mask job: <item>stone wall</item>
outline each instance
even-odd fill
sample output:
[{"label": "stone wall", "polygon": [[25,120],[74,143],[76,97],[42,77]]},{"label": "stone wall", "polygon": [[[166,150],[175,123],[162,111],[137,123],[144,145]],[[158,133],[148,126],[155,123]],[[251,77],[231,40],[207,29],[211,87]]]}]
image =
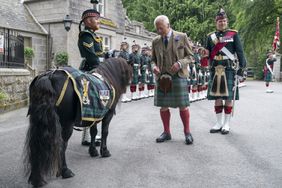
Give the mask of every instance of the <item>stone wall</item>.
[{"label": "stone wall", "polygon": [[29,47],[33,48],[34,52],[34,56],[32,59],[32,66],[37,72],[41,72],[46,70],[47,60],[47,35],[32,33],[27,32],[19,31],[20,35],[31,39],[31,46]]},{"label": "stone wall", "polygon": [[1,113],[15,109],[25,106],[28,102],[28,91],[29,85],[32,79],[32,78],[29,71],[25,69],[16,69],[4,68],[0,68],[0,89],[6,93],[8,97],[4,100],[0,100],[0,113]]}]

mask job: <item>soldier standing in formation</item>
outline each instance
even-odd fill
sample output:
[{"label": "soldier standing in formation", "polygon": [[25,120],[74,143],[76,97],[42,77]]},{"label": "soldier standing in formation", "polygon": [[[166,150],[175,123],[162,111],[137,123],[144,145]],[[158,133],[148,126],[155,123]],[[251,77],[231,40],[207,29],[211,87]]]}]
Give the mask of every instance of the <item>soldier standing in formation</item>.
[{"label": "soldier standing in formation", "polygon": [[152,50],[149,46],[147,52],[149,58],[149,62],[150,62],[148,66],[148,82],[147,86],[148,94],[149,97],[153,97],[154,96],[155,84],[155,76],[154,76],[151,64],[152,56]]},{"label": "soldier standing in formation", "polygon": [[129,63],[133,68],[133,75],[131,85],[130,84],[131,98],[133,100],[138,100],[139,98],[138,94],[137,93],[137,87],[139,84],[140,69],[141,63],[141,57],[139,53],[140,47],[140,45],[136,44],[135,45],[135,40],[134,43],[132,46],[132,52],[129,56]]},{"label": "soldier standing in formation", "polygon": [[276,62],[276,58],[274,58],[274,53],[271,51],[269,51],[267,55],[267,57],[264,67],[264,77],[265,83],[267,88],[266,93],[271,93],[275,92],[271,89],[270,88],[270,82],[272,82],[273,75],[273,71],[274,63]]},{"label": "soldier standing in formation", "polygon": [[[129,54],[128,50],[129,48],[129,44],[125,41],[126,39],[125,37],[124,40],[121,44],[119,56],[117,57],[125,59],[128,64],[129,62]],[[129,102],[132,100],[126,96],[126,92],[122,95],[121,102]]]}]

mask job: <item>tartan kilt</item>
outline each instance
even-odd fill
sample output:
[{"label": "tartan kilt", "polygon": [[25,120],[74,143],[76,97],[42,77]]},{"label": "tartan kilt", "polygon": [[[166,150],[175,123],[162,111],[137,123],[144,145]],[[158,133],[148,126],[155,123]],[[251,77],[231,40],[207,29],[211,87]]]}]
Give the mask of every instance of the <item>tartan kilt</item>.
[{"label": "tartan kilt", "polygon": [[133,67],[133,73],[132,80],[131,84],[134,85],[138,85],[139,81],[138,68],[139,70],[138,64],[134,64]]},{"label": "tartan kilt", "polygon": [[268,69],[265,76],[265,80],[264,78],[265,82],[272,82],[272,75],[270,71]]},{"label": "tartan kilt", "polygon": [[[214,100],[218,99],[229,100],[233,100],[233,91],[235,75],[235,70],[234,70],[231,68],[226,68],[225,71],[227,84],[227,88],[228,90],[229,96],[211,96],[210,93],[211,87],[212,89],[213,79],[215,74],[215,70],[211,70],[210,73],[210,79],[208,83],[208,94],[207,96],[208,100]],[[239,100],[239,89],[237,86],[237,90],[235,100]]]},{"label": "tartan kilt", "polygon": [[147,82],[147,77],[146,70],[144,71],[143,69],[141,72],[141,83],[146,84]]},{"label": "tartan kilt", "polygon": [[187,84],[187,78],[181,78],[177,75],[173,75],[175,76],[172,76],[172,88],[170,92],[166,93],[166,95],[160,90],[158,84],[158,80],[156,83],[155,93],[154,100],[154,105],[160,107],[170,107],[174,108],[181,107],[185,107],[190,106],[188,90]]},{"label": "tartan kilt", "polygon": [[148,78],[149,80],[148,85],[155,85],[155,77],[153,73],[151,72],[149,72]]}]

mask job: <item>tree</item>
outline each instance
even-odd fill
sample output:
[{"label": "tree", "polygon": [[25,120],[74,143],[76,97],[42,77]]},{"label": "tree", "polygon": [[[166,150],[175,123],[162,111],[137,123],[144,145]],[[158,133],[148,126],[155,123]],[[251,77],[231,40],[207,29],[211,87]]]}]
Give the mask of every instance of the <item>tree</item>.
[{"label": "tree", "polygon": [[207,34],[215,30],[215,24],[214,22],[215,16],[221,6],[224,8],[228,16],[230,27],[239,31],[249,66],[256,68],[256,77],[260,79],[262,78],[262,69],[266,56],[267,49],[271,49],[273,38],[275,33],[276,17],[279,17],[282,13],[282,0],[201,0],[149,0],[145,1],[139,0],[123,0],[125,8],[127,8],[128,15],[130,19],[136,20],[144,23],[144,26],[151,31],[155,31],[153,23],[156,16],[163,14],[169,17],[172,27],[176,30],[187,33],[187,34],[191,39],[204,45],[206,42]]}]

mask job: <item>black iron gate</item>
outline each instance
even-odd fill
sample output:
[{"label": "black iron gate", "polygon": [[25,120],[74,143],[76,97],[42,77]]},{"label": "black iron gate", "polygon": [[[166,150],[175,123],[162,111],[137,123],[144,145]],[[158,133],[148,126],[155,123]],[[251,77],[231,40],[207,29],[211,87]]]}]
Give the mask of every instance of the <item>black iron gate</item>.
[{"label": "black iron gate", "polygon": [[[4,32],[0,32],[0,35],[2,35],[4,40],[3,43],[3,49],[4,50],[0,51],[0,67],[13,68],[24,67],[24,37],[18,34],[16,31],[8,29],[4,29]],[[0,47],[1,49],[1,45]]]}]

